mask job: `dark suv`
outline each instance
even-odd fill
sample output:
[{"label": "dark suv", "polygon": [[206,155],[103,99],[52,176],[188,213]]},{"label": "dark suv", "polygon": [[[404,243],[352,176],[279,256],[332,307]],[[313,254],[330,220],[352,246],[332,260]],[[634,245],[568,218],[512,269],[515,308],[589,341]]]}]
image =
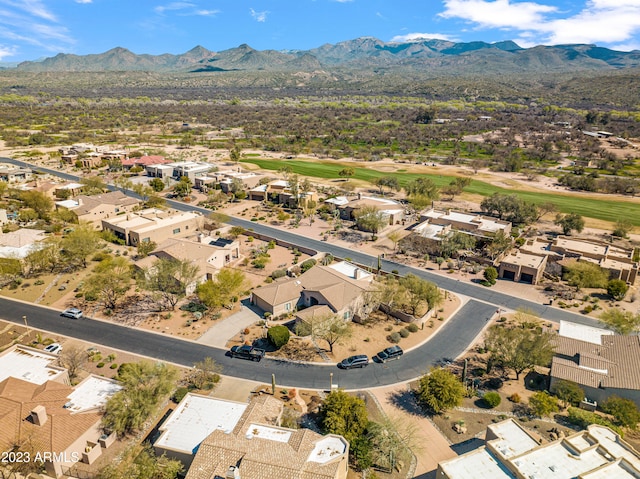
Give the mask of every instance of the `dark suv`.
[{"label": "dark suv", "polygon": [[369,358],[365,355],[355,355],[347,358],[338,363],[338,368],[345,369],[362,368],[367,366],[369,362]]},{"label": "dark suv", "polygon": [[403,351],[400,346],[395,345],[384,349],[383,351],[380,351],[377,355],[378,360],[383,363],[391,360],[398,359],[403,355]]},{"label": "dark suv", "polygon": [[231,357],[235,357],[254,361],[259,362],[263,358],[265,354],[265,350],[253,347],[249,345],[244,345],[240,346],[233,346],[228,353]]}]

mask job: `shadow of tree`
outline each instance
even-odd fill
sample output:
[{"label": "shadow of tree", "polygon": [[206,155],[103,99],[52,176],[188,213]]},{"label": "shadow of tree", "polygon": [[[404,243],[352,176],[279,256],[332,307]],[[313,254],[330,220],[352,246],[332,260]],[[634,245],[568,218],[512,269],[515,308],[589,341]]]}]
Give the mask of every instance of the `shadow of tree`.
[{"label": "shadow of tree", "polygon": [[410,414],[415,415],[424,416],[425,412],[418,402],[414,392],[410,390],[404,390],[402,391],[395,391],[389,394],[388,398],[390,403],[396,407]]}]

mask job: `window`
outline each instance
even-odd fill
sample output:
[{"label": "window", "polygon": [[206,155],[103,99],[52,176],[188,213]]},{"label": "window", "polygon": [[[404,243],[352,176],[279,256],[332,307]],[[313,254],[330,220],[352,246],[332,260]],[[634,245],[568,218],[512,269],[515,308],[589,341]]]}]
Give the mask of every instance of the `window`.
[{"label": "window", "polygon": [[350,318],[350,311],[345,311],[343,317],[346,320]]},{"label": "window", "polygon": [[180,228],[176,228],[173,230],[173,234],[177,234],[180,233],[181,229],[180,231]]},{"label": "window", "polygon": [[285,305],[285,309],[286,311],[290,311],[291,309],[291,303],[286,303]]},{"label": "window", "polygon": [[143,238],[141,241],[142,243],[146,243],[150,242],[150,237],[145,237],[147,238]]}]

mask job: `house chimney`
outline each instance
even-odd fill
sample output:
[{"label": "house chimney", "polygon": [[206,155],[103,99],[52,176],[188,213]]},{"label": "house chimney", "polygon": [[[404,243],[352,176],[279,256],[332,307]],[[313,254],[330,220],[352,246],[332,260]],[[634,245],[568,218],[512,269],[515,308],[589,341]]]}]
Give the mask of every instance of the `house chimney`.
[{"label": "house chimney", "polygon": [[48,418],[46,412],[46,407],[40,405],[36,407],[31,411],[31,418],[34,424],[38,426],[42,426],[46,423]]},{"label": "house chimney", "polygon": [[228,479],[241,479],[239,468],[236,466],[230,466],[227,471],[225,478]]}]

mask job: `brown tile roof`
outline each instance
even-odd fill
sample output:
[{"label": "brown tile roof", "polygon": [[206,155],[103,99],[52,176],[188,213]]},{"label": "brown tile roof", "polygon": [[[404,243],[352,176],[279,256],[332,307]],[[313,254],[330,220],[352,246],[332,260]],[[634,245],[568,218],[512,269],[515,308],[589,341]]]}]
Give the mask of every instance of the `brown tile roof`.
[{"label": "brown tile roof", "polygon": [[[63,407],[68,401],[68,397],[73,391],[72,387],[52,381],[48,381],[41,385],[31,383],[11,377],[0,383],[0,449],[7,450],[13,444],[28,440],[35,451],[44,451],[63,452],[81,435],[100,421],[101,415],[95,412],[73,414],[70,410]],[[38,406],[45,406],[48,421],[41,426],[35,425],[30,418],[31,411]]]},{"label": "brown tile roof", "polygon": [[[255,479],[328,479],[337,477],[338,473],[346,467],[347,453],[336,455],[335,459],[325,463],[314,462],[308,460],[317,442],[325,437],[307,429],[294,430],[275,427],[283,409],[282,403],[271,396],[259,396],[252,401],[232,432],[228,433],[218,430],[214,432],[201,444],[188,472],[187,479],[210,479],[225,476],[229,466],[238,466],[242,478]],[[286,432],[289,436],[287,441],[272,440],[255,435],[247,437],[248,427],[256,424],[267,425],[275,430]]]},{"label": "brown tile roof", "polygon": [[303,288],[299,279],[290,279],[283,281],[277,281],[269,285],[254,289],[252,294],[270,305],[276,305],[291,301],[297,301]]},{"label": "brown tile roof", "polygon": [[300,278],[304,290],[315,292],[323,296],[328,304],[334,311],[338,311],[347,306],[369,288],[370,278],[366,280],[357,280],[350,278],[327,266],[317,266],[312,268],[305,273]]},{"label": "brown tile roof", "polygon": [[640,390],[640,336],[634,335],[627,336],[617,335],[602,335],[600,344],[595,344],[567,337],[557,336],[555,355],[552,361],[551,374],[554,378],[569,380],[586,386],[623,389]]},{"label": "brown tile roof", "polygon": [[328,316],[333,314],[333,312],[328,306],[324,305],[315,305],[301,310],[296,313],[296,317],[304,321],[308,321],[313,320],[316,318],[324,318]]},{"label": "brown tile roof", "polygon": [[89,196],[85,195],[80,195],[76,198],[80,205],[73,209],[77,216],[81,216],[90,213],[95,208],[104,204],[108,204],[116,206],[132,206],[140,203],[140,201],[126,195],[120,191],[113,191],[111,192],[105,193],[98,195]]}]

